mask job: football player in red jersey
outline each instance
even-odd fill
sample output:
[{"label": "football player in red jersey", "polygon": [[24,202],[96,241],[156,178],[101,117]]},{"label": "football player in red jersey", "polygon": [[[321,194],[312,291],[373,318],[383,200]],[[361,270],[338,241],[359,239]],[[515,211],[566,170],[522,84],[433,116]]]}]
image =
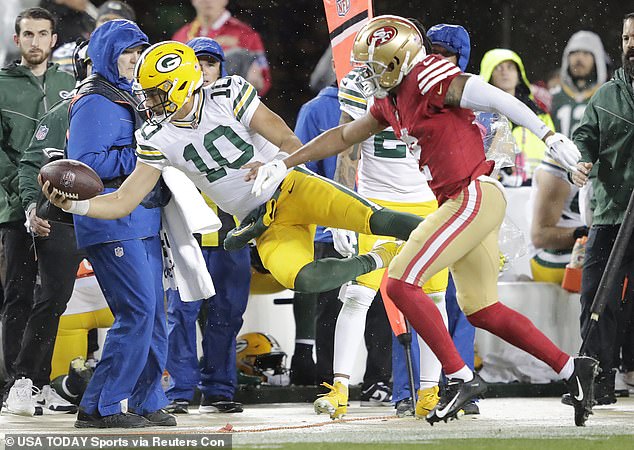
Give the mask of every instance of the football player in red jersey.
[{"label": "football player in red jersey", "polygon": [[433,275],[444,267],[451,267],[458,293],[458,302],[472,324],[490,332],[544,361],[564,379],[574,399],[576,425],[583,425],[591,411],[596,361],[588,357],[573,358],[559,349],[526,318],[498,301],[497,282],[499,263],[498,234],[506,208],[504,188],[490,176],[494,163],[486,160],[480,133],[474,122],[473,110],[493,112],[505,115],[513,122],[529,129],[546,143],[549,155],[572,172],[581,155],[573,143],[564,136],[553,132],[525,105],[513,97],[475,77],[462,73],[458,67],[437,55],[429,54],[424,45],[425,35],[411,22],[398,16],[378,16],[367,23],[356,36],[352,52],[353,62],[366,68],[365,82],[376,98],[374,105],[365,116],[324,133],[286,158],[253,168],[246,178],[255,178],[254,192],[280,183],[289,168],[307,161],[322,159],[340,152],[391,125],[397,135],[419,158],[421,171],[428,175],[428,181],[441,206],[415,229],[401,251],[389,266],[387,292],[441,361],[449,380],[447,389],[437,406],[426,418],[432,424],[455,416],[463,404],[486,390],[486,384],[464,364],[453,344],[437,308],[420,287]]}]

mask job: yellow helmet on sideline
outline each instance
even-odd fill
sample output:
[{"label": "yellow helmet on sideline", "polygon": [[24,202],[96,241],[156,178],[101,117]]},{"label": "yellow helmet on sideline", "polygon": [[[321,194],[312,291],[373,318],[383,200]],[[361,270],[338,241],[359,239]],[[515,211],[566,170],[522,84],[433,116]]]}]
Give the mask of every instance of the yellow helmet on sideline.
[{"label": "yellow helmet on sideline", "polygon": [[268,333],[252,332],[238,336],[236,343],[236,364],[238,369],[245,374],[253,376],[258,376],[265,382],[281,385],[287,384],[288,372],[286,368],[286,354],[282,349],[276,339]]}]

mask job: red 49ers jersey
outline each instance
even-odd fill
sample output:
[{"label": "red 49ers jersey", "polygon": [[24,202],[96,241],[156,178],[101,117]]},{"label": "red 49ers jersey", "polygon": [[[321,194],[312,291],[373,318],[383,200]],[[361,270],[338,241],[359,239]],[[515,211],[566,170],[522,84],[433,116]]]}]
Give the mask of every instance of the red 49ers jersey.
[{"label": "red 49ers jersey", "polygon": [[397,137],[407,144],[411,152],[419,153],[419,166],[421,171],[427,175],[429,184],[440,204],[447,199],[456,197],[471,181],[479,176],[491,174],[494,163],[486,160],[480,131],[474,123],[474,116],[471,110],[458,107],[444,107],[444,100],[451,81],[461,73],[460,69],[452,63],[436,55],[429,55],[414,67],[402,81],[395,94],[376,100],[370,111],[374,118],[387,126],[392,126]]}]

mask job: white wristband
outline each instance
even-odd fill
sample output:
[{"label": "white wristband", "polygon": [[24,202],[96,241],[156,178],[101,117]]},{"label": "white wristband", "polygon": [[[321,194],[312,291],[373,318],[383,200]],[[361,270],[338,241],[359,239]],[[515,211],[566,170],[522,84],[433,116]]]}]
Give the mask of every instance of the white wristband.
[{"label": "white wristband", "polygon": [[77,215],[84,216],[88,213],[90,205],[90,200],[81,200],[79,201],[71,201],[71,205],[68,209],[64,209],[66,212]]}]

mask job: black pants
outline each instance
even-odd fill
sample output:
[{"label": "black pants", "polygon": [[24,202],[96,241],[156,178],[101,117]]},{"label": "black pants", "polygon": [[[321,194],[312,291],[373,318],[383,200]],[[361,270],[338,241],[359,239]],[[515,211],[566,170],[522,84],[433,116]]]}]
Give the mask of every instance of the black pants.
[{"label": "black pants", "polygon": [[0,229],[4,258],[6,266],[4,290],[4,302],[1,315],[2,327],[2,333],[1,337],[6,374],[11,378],[15,377],[14,364],[20,351],[22,341],[27,322],[32,308],[37,269],[37,264],[35,258],[33,238],[26,230],[22,222],[13,222],[3,224]]},{"label": "black pants", "polygon": [[[5,308],[4,320],[24,323],[19,333],[21,339],[11,339],[3,344],[5,349],[9,347],[13,359],[6,359],[9,375],[14,378],[27,377],[32,379],[35,386],[42,386],[49,383],[52,356],[60,318],[64,311],[72,293],[78,266],[84,255],[77,249],[73,226],[51,222],[51,234],[45,238],[36,238],[35,242],[40,282],[35,291],[35,295],[31,294],[31,303],[28,309],[12,300],[15,308]],[[7,336],[11,336],[10,331],[3,328]],[[7,294],[7,305],[11,302]],[[27,289],[29,285],[25,285],[23,289]]]},{"label": "black pants", "polygon": [[[623,322],[620,318],[623,313],[623,291],[624,281],[627,276],[630,282],[634,281],[634,238],[627,245],[624,261],[612,276],[612,281],[608,286],[608,300],[604,311],[600,316],[595,330],[589,338],[587,345],[588,354],[598,359],[602,370],[607,371],[619,365],[615,357],[618,353],[619,322]],[[619,228],[619,225],[598,225],[592,227],[589,233],[583,270],[581,298],[582,310],[580,320],[583,337],[590,323],[591,307]]]},{"label": "black pants", "polygon": [[[365,342],[368,353],[363,384],[365,388],[378,381],[388,383],[391,377],[391,349],[392,343],[391,330],[380,294],[377,295],[368,312],[366,320]],[[333,376],[334,342],[335,327],[337,318],[342,306],[341,302],[338,298],[339,288],[331,291],[320,293],[318,297],[315,338],[317,359],[316,366],[316,375],[318,380],[332,380]],[[333,244],[315,242],[315,259],[329,257],[336,257],[341,258],[340,254],[334,250]]]}]

